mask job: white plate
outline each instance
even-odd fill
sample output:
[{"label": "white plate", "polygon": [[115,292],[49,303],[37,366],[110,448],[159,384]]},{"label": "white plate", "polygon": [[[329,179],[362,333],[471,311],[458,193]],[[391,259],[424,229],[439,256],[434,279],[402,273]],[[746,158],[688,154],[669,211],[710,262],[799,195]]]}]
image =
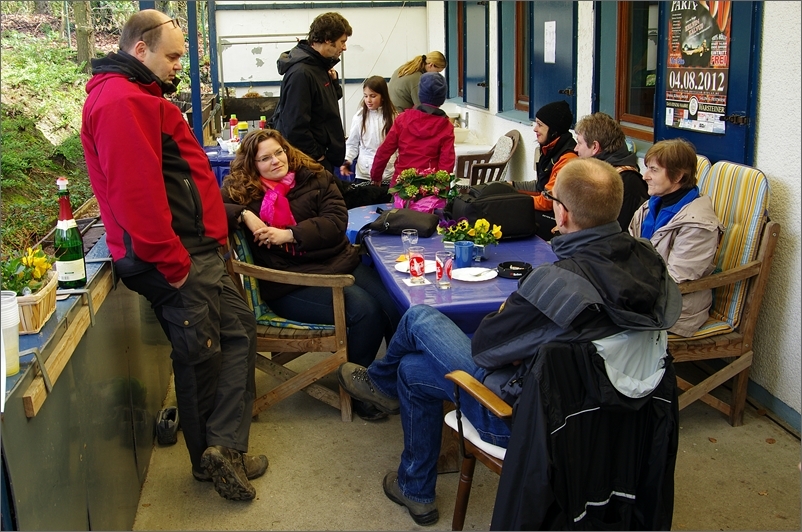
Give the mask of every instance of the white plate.
[{"label": "white plate", "polygon": [[[432,260],[424,260],[425,270],[424,274],[434,273],[436,270],[436,261]],[[403,261],[395,264],[396,271],[403,273],[409,273],[409,261]]]},{"label": "white plate", "polygon": [[465,268],[454,269],[452,272],[452,279],[470,282],[485,281],[493,279],[498,275],[498,270],[480,267],[469,267]]}]

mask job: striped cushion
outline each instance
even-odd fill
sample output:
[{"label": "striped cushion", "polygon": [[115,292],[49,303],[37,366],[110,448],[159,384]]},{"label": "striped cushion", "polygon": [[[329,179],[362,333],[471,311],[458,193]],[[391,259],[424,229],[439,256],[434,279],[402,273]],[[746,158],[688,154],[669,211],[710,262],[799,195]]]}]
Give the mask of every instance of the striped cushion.
[{"label": "striped cushion", "polygon": [[699,339],[726,333],[733,332],[733,328],[728,323],[709,317],[705,323],[690,337],[684,337],[671,333],[668,334],[668,341],[679,340]]},{"label": "striped cushion", "polygon": [[[326,324],[310,324],[286,319],[276,315],[262,299],[260,293],[257,279],[249,276],[241,276],[246,295],[246,300],[249,306],[253,310],[258,324],[278,327],[307,330],[334,330],[334,326]],[[234,233],[230,243],[239,261],[253,264],[253,257],[249,248],[245,241],[245,236],[241,229],[237,229]]]},{"label": "striped cushion", "polygon": [[707,186],[707,180],[708,180],[711,167],[711,164],[708,158],[702,155],[697,155],[697,182],[700,190]]},{"label": "striped cushion", "polygon": [[[767,212],[770,195],[769,185],[766,176],[759,169],[726,161],[719,161],[712,166],[707,178],[700,185],[700,192],[712,198],[715,212],[726,228],[716,255],[716,270],[725,271],[755,259],[757,252],[762,229],[767,219]],[[728,323],[733,329],[737,329],[746,293],[746,285],[742,281],[734,284],[714,289],[713,300],[710,316],[714,319]]]}]

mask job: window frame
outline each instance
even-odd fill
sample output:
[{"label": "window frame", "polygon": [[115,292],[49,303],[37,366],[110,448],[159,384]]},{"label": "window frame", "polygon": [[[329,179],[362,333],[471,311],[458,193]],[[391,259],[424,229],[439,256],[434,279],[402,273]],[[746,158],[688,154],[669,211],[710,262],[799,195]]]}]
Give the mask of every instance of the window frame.
[{"label": "window frame", "polygon": [[[528,113],[530,106],[530,97],[529,93],[530,78],[524,69],[524,62],[531,63],[531,54],[530,48],[531,32],[530,24],[531,3],[527,2],[516,2],[515,13],[515,76],[514,109]],[[531,64],[529,70],[531,70]]]},{"label": "window frame", "polygon": [[[618,1],[617,30],[618,37],[616,59],[616,118],[625,134],[632,137],[650,142],[654,142],[654,110],[651,118],[626,112],[629,108],[630,80],[631,75],[629,67],[632,51],[632,41],[629,29],[632,13],[633,2],[627,1]],[[660,35],[660,30],[658,26],[658,39]]]}]

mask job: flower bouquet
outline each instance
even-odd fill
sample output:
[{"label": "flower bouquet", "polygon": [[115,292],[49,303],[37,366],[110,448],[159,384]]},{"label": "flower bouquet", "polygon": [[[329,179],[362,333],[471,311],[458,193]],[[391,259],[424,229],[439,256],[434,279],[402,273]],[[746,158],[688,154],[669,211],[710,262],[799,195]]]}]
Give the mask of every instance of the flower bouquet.
[{"label": "flower bouquet", "polygon": [[25,253],[19,252],[13,253],[2,261],[2,289],[16,292],[20,318],[20,334],[33,334],[38,332],[54,312],[56,307],[56,292],[58,277],[52,266],[55,259],[45,254],[41,247],[33,248],[28,247]]},{"label": "flower bouquet", "polygon": [[387,191],[394,196],[394,206],[398,208],[408,208],[422,212],[432,213],[436,208],[444,208],[449,200],[458,195],[456,184],[457,180],[456,176],[445,171],[431,168],[420,170],[410,168],[402,171],[399,175],[395,184]]}]

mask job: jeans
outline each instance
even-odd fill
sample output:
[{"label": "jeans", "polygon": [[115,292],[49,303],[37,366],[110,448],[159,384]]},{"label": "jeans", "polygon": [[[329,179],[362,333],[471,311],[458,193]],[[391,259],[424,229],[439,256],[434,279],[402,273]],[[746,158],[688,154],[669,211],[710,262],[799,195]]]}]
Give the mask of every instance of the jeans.
[{"label": "jeans", "polygon": [[[375,358],[383,339],[391,337],[400,319],[397,307],[387,292],[374,268],[359,264],[352,274],[355,278],[355,284],[344,288],[345,307],[347,328],[348,356],[349,361],[365,366],[369,366]],[[309,323],[334,324],[332,293],[329,287],[301,287],[282,297],[269,302],[271,309],[282,318]]]},{"label": "jeans", "polygon": [[[484,369],[477,366],[472,359],[470,339],[447,317],[434,308],[424,305],[410,307],[402,318],[384,357],[372,363],[368,369],[368,374],[375,387],[385,395],[399,398],[401,422],[404,434],[404,446],[398,471],[398,483],[404,495],[415,502],[430,503],[435,500],[436,469],[440,448],[443,419],[443,400],[454,401],[454,384],[445,378],[446,373],[460,369],[482,381],[486,373]],[[461,411],[476,428],[483,440],[506,448],[510,432],[505,422],[495,416],[464,392],[460,397]]]},{"label": "jeans", "polygon": [[154,268],[142,273],[122,278],[125,285],[148,299],[164,331],[171,343],[176,397],[182,430],[193,468],[199,472],[201,455],[208,446],[221,445],[244,453],[248,451],[251,414],[255,393],[256,325],[254,315],[235,287],[225,268],[224,261],[216,251],[192,255],[189,277],[180,289],[173,288],[159,271]]}]

